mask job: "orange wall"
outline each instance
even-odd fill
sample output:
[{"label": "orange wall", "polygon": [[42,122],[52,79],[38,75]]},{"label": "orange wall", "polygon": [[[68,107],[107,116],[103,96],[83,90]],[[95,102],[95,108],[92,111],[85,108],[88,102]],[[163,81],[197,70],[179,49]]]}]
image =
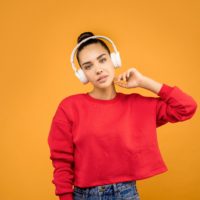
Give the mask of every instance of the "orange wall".
[{"label": "orange wall", "polygon": [[[24,200],[56,200],[57,198],[54,194],[54,186],[51,182],[53,169],[49,157],[49,150],[47,144],[47,137],[52,117],[59,102],[64,97],[72,94],[91,90],[91,84],[83,85],[74,75],[69,59],[72,49],[76,43],[77,36],[84,31],[91,31],[97,34],[108,36],[115,42],[121,54],[123,67],[116,70],[116,74],[120,74],[129,68],[134,66],[142,73],[160,82],[164,82],[170,85],[176,85],[195,98],[200,106],[199,78],[200,70],[199,54],[200,50],[200,29],[199,25],[200,19],[200,4],[198,0],[183,1],[179,0],[157,1],[144,1],[126,0],[110,1],[106,0],[96,1],[92,0],[78,1],[59,0],[55,1],[50,0],[36,1],[9,1],[1,2],[0,8],[1,28],[0,34],[1,44],[1,79],[1,99],[1,131],[0,150],[1,154],[0,187],[0,199],[5,200],[17,199]],[[137,182],[139,192],[142,200],[166,200],[170,199],[177,200],[195,200],[200,199],[199,184],[200,155],[199,150],[200,132],[199,123],[200,117],[198,109],[192,120],[174,124],[168,124],[158,129],[158,136],[161,152],[170,171],[163,174]],[[116,86],[117,90],[125,93],[138,92],[148,95],[155,95],[143,89],[127,89]]]}]

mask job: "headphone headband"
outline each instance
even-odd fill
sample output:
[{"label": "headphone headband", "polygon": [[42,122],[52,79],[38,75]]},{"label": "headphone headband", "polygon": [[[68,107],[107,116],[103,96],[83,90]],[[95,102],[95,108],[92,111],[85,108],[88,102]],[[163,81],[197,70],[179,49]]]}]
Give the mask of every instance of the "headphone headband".
[{"label": "headphone headband", "polygon": [[75,53],[79,46],[86,41],[94,38],[103,38],[107,40],[111,43],[113,48],[116,53],[118,52],[116,47],[112,40],[109,38],[105,36],[97,35],[95,36],[91,36],[82,40],[81,42],[76,45],[71,54],[71,58],[70,59],[72,67],[74,70],[75,72],[76,70],[76,68],[74,63],[74,59]]}]

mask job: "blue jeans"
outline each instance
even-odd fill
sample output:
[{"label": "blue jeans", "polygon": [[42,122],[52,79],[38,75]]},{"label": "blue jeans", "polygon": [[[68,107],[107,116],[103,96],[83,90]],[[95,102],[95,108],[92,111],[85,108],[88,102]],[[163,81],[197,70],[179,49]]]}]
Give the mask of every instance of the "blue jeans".
[{"label": "blue jeans", "polygon": [[136,181],[125,181],[127,182],[122,182],[118,183],[110,184],[103,185],[90,187],[85,188],[81,188],[76,186],[74,186],[73,199],[76,200],[140,200],[139,194],[136,185]]}]

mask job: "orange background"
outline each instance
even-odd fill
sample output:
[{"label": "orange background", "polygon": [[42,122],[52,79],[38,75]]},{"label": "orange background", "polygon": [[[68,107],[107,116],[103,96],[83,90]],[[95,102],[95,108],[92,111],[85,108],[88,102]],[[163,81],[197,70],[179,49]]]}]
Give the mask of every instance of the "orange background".
[{"label": "orange background", "polygon": [[[51,182],[53,170],[49,156],[49,151],[47,143],[47,138],[51,120],[58,104],[64,97],[73,94],[89,91],[93,88],[91,84],[84,85],[75,77],[69,59],[79,33],[86,31],[91,31],[95,34],[108,36],[114,41],[121,55],[122,61],[122,67],[116,70],[116,75],[118,75],[131,67],[135,67],[142,73],[160,82],[178,86],[193,97],[200,106],[199,80],[200,68],[199,54],[200,50],[200,4],[198,0],[183,1],[179,0],[155,1],[145,1],[125,0],[111,1],[105,0],[97,1],[93,0],[77,1],[58,0],[28,1],[12,1],[8,0],[0,3],[1,29],[0,33],[1,49],[1,79],[1,130],[0,151],[1,155],[0,186],[0,199],[5,200],[19,199],[24,200],[54,200],[58,199],[54,194],[54,186]],[[198,109],[193,118],[187,121],[163,126],[158,129],[158,137],[161,151],[164,159],[169,169],[166,173],[136,182],[142,200],[180,200],[195,200],[200,199],[200,172],[200,156],[199,149],[200,133],[199,122],[200,116]],[[133,89],[127,89],[116,86],[117,91],[128,93],[137,92],[150,96],[155,96],[152,92],[139,88]]]}]

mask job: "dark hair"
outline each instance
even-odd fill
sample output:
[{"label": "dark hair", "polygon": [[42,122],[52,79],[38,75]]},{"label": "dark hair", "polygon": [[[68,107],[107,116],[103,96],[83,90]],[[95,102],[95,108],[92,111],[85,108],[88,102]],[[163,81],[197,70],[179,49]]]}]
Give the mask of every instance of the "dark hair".
[{"label": "dark hair", "polygon": [[[82,43],[78,48],[77,50],[76,57],[81,68],[79,57],[79,54],[82,49],[86,46],[90,44],[96,43],[100,43],[108,52],[110,55],[110,51],[108,47],[105,42],[101,40],[96,38],[94,38],[87,40],[88,41]],[[95,35],[91,32],[84,32],[80,34],[77,40],[77,43],[80,43],[82,40],[92,36],[93,36]]]}]

